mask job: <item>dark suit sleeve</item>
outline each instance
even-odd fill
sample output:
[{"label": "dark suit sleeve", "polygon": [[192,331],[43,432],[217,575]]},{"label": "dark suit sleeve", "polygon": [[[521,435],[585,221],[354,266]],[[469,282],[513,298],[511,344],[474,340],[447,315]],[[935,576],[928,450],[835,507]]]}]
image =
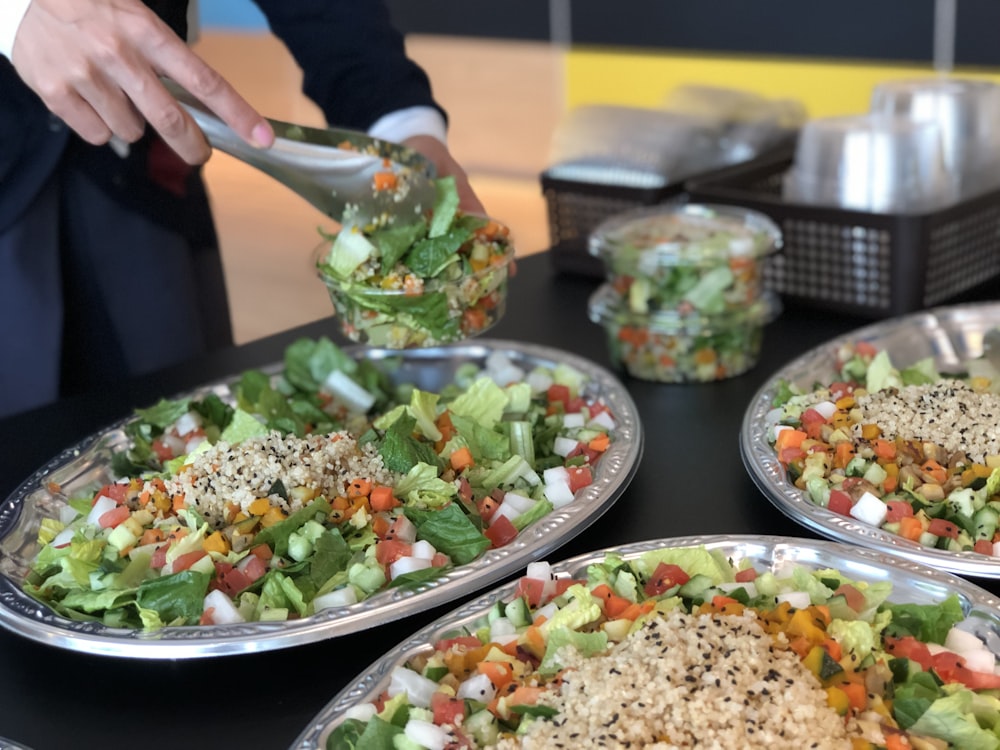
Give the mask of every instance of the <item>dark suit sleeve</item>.
[{"label": "dark suit sleeve", "polygon": [[406,56],[402,35],[393,27],[387,8],[382,0],[254,0],[265,15],[272,31],[288,48],[304,73],[303,92],[321,108],[329,125],[365,130],[380,117],[395,110],[418,105],[433,106],[444,112],[434,100],[427,74]]}]

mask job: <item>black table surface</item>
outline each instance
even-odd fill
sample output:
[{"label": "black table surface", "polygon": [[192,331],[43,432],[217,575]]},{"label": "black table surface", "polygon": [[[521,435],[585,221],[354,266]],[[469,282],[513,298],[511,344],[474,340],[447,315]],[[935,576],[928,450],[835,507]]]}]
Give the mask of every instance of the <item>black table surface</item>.
[{"label": "black table surface", "polygon": [[[39,750],[73,747],[130,748],[286,748],[335,694],[382,654],[416,630],[457,606],[457,602],[388,625],[322,642],[258,654],[190,660],[144,660],[101,657],[40,644],[0,629],[0,734]],[[639,409],[645,434],[645,452],[632,482],[608,513],[549,557],[553,561],[611,546],[650,539],[707,534],[762,534],[816,538],[813,533],[781,514],[754,485],[741,462],[738,433],[743,414],[754,394],[778,368],[825,340],[872,321],[818,309],[788,308],[766,330],[760,359],[755,369],[738,377],[710,384],[657,384],[621,376]],[[326,335],[341,342],[333,319],[325,319],[281,334],[227,350],[177,368],[0,421],[0,497],[5,497],[36,469],[69,446],[129,414],[130,410],[195,386],[280,360],[285,347],[298,337]],[[610,368],[603,329],[587,320],[586,302],[599,283],[597,279],[557,273],[545,253],[519,261],[505,318],[486,335],[490,338],[526,341],[574,352]],[[964,295],[965,300],[1000,298],[999,282]]]}]

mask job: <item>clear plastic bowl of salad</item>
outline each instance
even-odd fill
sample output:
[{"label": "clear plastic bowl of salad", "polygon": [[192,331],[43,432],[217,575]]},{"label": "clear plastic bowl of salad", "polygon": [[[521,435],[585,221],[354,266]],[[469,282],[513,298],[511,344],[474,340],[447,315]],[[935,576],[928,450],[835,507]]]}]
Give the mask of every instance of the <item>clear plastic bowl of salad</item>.
[{"label": "clear plastic bowl of salad", "polygon": [[743,307],[712,314],[683,314],[669,310],[636,313],[611,282],[606,282],[593,293],[588,304],[589,318],[605,328],[612,363],[632,376],[643,380],[672,383],[710,382],[736,376],[749,370],[757,363],[763,338],[764,327],[780,314],[781,306],[777,295],[767,291]]},{"label": "clear plastic bowl of salad", "polygon": [[762,213],[734,206],[703,204],[668,203],[622,213],[606,220],[593,231],[589,239],[589,251],[604,262],[607,276],[627,299],[628,306],[637,314],[667,310],[682,314],[711,315],[740,310],[757,300],[762,291],[762,260],[781,246],[781,232],[775,223]]},{"label": "clear plastic bowl of salad", "polygon": [[505,313],[508,280],[512,273],[515,252],[507,227],[496,220],[459,212],[452,182],[439,179],[438,200],[433,210],[409,223],[396,223],[377,228],[344,227],[319,246],[313,254],[317,271],[327,288],[343,333],[352,341],[379,347],[398,349],[435,346],[463,340],[488,331]]}]

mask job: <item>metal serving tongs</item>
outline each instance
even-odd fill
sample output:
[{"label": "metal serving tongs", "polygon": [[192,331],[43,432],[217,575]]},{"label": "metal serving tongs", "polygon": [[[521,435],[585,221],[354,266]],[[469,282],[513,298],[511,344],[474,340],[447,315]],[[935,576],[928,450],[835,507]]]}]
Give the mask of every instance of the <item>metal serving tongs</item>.
[{"label": "metal serving tongs", "polygon": [[257,148],[247,143],[194,96],[174,82],[164,79],[163,83],[201,128],[211,146],[257,168],[285,185],[337,222],[363,227],[382,226],[416,217],[433,206],[435,198],[434,167],[424,156],[404,146],[371,137],[362,132],[342,129],[319,129],[268,119],[277,139],[269,149]]}]

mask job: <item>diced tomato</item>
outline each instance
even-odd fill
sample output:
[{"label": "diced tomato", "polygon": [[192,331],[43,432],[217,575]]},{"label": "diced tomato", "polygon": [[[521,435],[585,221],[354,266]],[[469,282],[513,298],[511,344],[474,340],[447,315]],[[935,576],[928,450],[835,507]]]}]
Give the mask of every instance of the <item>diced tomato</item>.
[{"label": "diced tomato", "polygon": [[912,507],[908,502],[900,500],[889,500],[885,502],[888,507],[886,522],[897,522],[904,517],[914,516],[914,512]]},{"label": "diced tomato", "polygon": [[392,539],[387,539],[376,542],[376,559],[382,566],[388,566],[400,558],[410,554],[412,546],[410,543]]},{"label": "diced tomato", "polygon": [[757,576],[757,571],[753,568],[747,568],[737,572],[734,577],[736,582],[751,582],[755,580]]},{"label": "diced tomato", "polygon": [[566,413],[571,414],[580,412],[586,404],[584,399],[579,396],[568,399],[566,403]]},{"label": "diced tomato", "polygon": [[980,539],[975,542],[974,547],[974,551],[980,554],[991,556],[993,555],[993,542],[986,539]]},{"label": "diced tomato", "polygon": [[566,467],[568,474],[570,491],[574,493],[578,490],[592,483],[593,478],[590,466],[585,466],[575,467]]},{"label": "diced tomato", "polygon": [[95,494],[91,504],[95,504],[98,497],[104,496],[109,498],[120,504],[124,503],[127,497],[128,489],[128,485],[124,484],[113,483],[104,486]]},{"label": "diced tomato", "polygon": [[959,529],[957,525],[944,519],[936,518],[930,520],[928,530],[929,533],[940,537],[942,536],[957,539],[959,534]]},{"label": "diced tomato", "polygon": [[203,550],[197,550],[180,555],[174,560],[172,568],[173,572],[177,573],[187,569],[199,560],[208,554]]},{"label": "diced tomato", "polygon": [[958,682],[956,673],[959,668],[964,666],[964,660],[959,654],[949,651],[942,651],[931,655],[931,667],[944,682]]},{"label": "diced tomato", "polygon": [[866,341],[857,341],[854,346],[855,352],[864,357],[874,357],[878,352],[877,347],[871,343]]},{"label": "diced tomato", "polygon": [[248,555],[239,565],[238,570],[249,579],[251,584],[263,576],[268,571],[268,566],[264,558],[256,555]]},{"label": "diced tomato", "polygon": [[787,465],[792,463],[805,457],[805,451],[801,448],[797,446],[793,447],[782,448],[779,452],[778,457],[781,463]]},{"label": "diced tomato", "polygon": [[234,568],[222,576],[219,582],[219,588],[225,593],[231,596],[235,596],[250,586],[254,581],[245,573],[247,572]]},{"label": "diced tomato", "polygon": [[849,584],[843,584],[834,591],[835,595],[844,595],[847,605],[856,612],[862,611],[865,607],[866,599],[863,593],[854,586]]},{"label": "diced tomato", "polygon": [[841,490],[831,490],[827,506],[830,511],[846,516],[849,515],[853,504],[849,494]]},{"label": "diced tomato", "polygon": [[129,518],[131,514],[130,509],[126,506],[120,505],[102,514],[101,514],[98,520],[99,525],[103,528],[112,528],[117,526]]},{"label": "diced tomato", "polygon": [[477,637],[469,635],[470,636],[460,636],[438,640],[434,645],[434,649],[439,652],[445,652],[456,646],[463,646],[467,648],[478,648],[483,645]]},{"label": "diced tomato", "polygon": [[159,569],[164,567],[166,563],[166,554],[169,548],[169,544],[163,544],[154,551],[150,560],[150,567],[154,569]]},{"label": "diced tomato", "polygon": [[919,641],[911,635],[900,638],[885,636],[885,649],[888,654],[898,658],[907,658],[919,663],[924,670],[931,668],[931,655],[927,645]]},{"label": "diced tomato", "polygon": [[465,718],[465,701],[442,692],[437,691],[433,693],[431,701],[431,709],[433,713],[433,723],[439,725],[456,725],[460,719]]},{"label": "diced tomato", "polygon": [[648,582],[645,585],[644,590],[647,596],[656,596],[678,585],[682,585],[686,583],[690,580],[690,576],[681,568],[674,564],[669,564],[660,562],[657,566]]},{"label": "diced tomato", "polygon": [[548,389],[547,396],[549,404],[562,404],[564,411],[570,399],[570,391],[568,386],[553,383]]},{"label": "diced tomato", "polygon": [[451,564],[451,559],[447,554],[440,552],[436,552],[433,556],[431,561],[432,567],[444,567]]},{"label": "diced tomato", "polygon": [[250,553],[264,561],[270,560],[273,556],[273,551],[268,544],[258,544],[250,549]]},{"label": "diced tomato", "polygon": [[519,580],[515,596],[524,598],[532,609],[539,607],[542,602],[546,581],[539,579],[522,576]]},{"label": "diced tomato", "polygon": [[570,586],[577,584],[585,584],[588,582],[584,579],[560,578],[555,578],[555,587],[553,596],[558,596],[564,593]]},{"label": "diced tomato", "polygon": [[517,530],[509,519],[505,516],[501,515],[495,519],[483,533],[491,541],[493,548],[498,548],[507,544],[517,536]]},{"label": "diced tomato", "polygon": [[458,487],[458,493],[460,498],[466,502],[471,502],[473,499],[473,493],[471,485],[466,477],[462,476],[459,480]]},{"label": "diced tomato", "polygon": [[955,674],[957,681],[974,690],[993,689],[1000,689],[1000,675],[993,673],[986,673],[972,670],[962,666],[957,669]]},{"label": "diced tomato", "polygon": [[165,462],[175,458],[172,448],[168,445],[160,438],[155,438],[151,447],[161,462]]},{"label": "diced tomato", "polygon": [[854,385],[848,382],[837,381],[830,384],[829,389],[831,396],[834,401],[838,400],[844,396],[852,394],[854,390]]}]

